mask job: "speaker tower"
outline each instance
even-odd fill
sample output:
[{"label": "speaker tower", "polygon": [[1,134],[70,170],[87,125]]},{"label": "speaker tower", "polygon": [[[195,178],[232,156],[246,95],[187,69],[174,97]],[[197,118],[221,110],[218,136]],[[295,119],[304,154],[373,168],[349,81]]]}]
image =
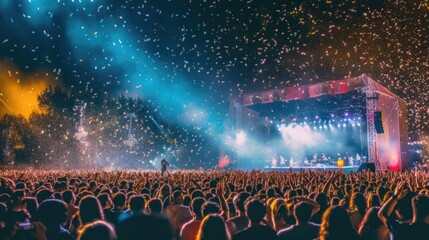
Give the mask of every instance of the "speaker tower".
[{"label": "speaker tower", "polygon": [[376,111],[378,112],[374,112],[374,123],[375,129],[377,133],[384,133],[383,125],[382,112],[380,111]]}]

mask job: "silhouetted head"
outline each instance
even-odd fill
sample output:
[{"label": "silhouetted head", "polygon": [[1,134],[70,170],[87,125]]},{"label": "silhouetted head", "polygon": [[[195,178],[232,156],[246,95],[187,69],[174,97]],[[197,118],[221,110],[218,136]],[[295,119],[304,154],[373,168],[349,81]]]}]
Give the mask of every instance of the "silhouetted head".
[{"label": "silhouetted head", "polygon": [[82,230],[81,230],[77,239],[78,240],[116,240],[116,234],[112,226],[109,224],[103,221],[95,221],[84,226]]},{"label": "silhouetted head", "polygon": [[55,199],[49,199],[44,201],[39,205],[38,210],[38,215],[39,219],[48,229],[51,227],[56,227],[65,223],[67,219],[67,212],[66,205],[63,201]]},{"label": "silhouetted head", "polygon": [[83,198],[80,202],[79,210],[79,214],[82,225],[92,222],[96,220],[104,220],[103,212],[101,208],[101,206],[97,198],[93,196],[89,195]]},{"label": "silhouetted head", "polygon": [[334,206],[328,208],[325,212],[323,216],[320,231],[320,238],[323,240],[335,240],[350,239],[353,234],[357,234],[353,227],[348,213],[346,209],[341,206]]},{"label": "silhouetted head", "polygon": [[203,220],[200,225],[199,231],[197,236],[197,240],[229,240],[230,238],[229,233],[226,226],[224,221],[223,218],[216,214],[208,214]]}]

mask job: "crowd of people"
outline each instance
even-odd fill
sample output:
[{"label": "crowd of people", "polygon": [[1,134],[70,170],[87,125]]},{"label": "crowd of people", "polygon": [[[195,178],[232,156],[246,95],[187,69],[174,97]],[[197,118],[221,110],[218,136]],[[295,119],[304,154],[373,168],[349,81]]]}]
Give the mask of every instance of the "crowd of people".
[{"label": "crowd of people", "polygon": [[163,174],[153,171],[81,171],[5,170],[0,172],[0,239],[11,240],[20,239],[55,240],[116,240],[150,239],[163,240],[179,239],[184,240],[269,240],[318,239],[322,240],[367,239],[429,239],[429,176],[426,171],[418,170],[398,172],[384,171],[352,173],[347,174],[341,171],[317,171],[285,172],[279,171],[265,172],[256,170],[248,172],[240,171],[176,171]]}]

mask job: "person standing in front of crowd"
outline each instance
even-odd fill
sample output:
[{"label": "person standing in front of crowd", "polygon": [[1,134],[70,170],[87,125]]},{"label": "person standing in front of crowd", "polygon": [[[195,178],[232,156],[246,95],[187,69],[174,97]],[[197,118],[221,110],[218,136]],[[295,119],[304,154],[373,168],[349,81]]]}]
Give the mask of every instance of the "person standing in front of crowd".
[{"label": "person standing in front of crowd", "polygon": [[267,208],[260,200],[256,199],[249,199],[246,204],[246,214],[249,218],[250,224],[247,228],[239,232],[234,235],[233,240],[258,240],[262,239],[267,240],[272,240],[276,239],[276,231],[267,225],[262,224],[263,219],[264,219],[267,212]]},{"label": "person standing in front of crowd", "polygon": [[381,208],[378,213],[378,215],[385,225],[389,230],[392,239],[396,240],[407,239],[426,239],[429,235],[429,196],[421,194],[414,196],[411,203],[412,204],[413,216],[411,223],[405,223],[395,220],[393,213],[398,202],[400,200],[406,196],[409,189],[405,180],[399,183],[395,189],[394,193]]}]

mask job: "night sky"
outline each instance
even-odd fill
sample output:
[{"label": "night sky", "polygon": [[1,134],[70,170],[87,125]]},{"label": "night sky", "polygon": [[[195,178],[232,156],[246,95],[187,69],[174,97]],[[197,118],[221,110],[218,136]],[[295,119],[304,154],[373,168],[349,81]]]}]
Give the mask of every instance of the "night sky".
[{"label": "night sky", "polygon": [[159,0],[132,1],[100,0],[0,0],[0,99],[0,112],[20,112],[19,101],[12,96],[23,92],[28,95],[29,88],[35,94],[49,84],[59,84],[67,89],[72,88],[98,95],[125,95],[152,100],[158,107],[160,116],[175,122],[174,116],[191,113],[202,122],[217,122],[225,118],[230,98],[246,92],[277,87],[300,85],[368,74],[408,102],[412,140],[428,135],[429,107],[429,6],[426,0],[388,1],[371,0],[363,1],[327,1],[216,0],[179,0],[175,1]]}]

